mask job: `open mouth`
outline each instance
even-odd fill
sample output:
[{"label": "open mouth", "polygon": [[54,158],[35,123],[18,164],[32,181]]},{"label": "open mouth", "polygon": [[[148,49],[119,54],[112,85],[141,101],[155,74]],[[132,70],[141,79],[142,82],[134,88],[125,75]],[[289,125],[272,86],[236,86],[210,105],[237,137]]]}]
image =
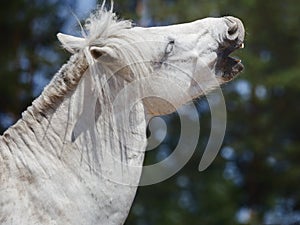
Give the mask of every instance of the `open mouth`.
[{"label": "open mouth", "polygon": [[218,61],[216,67],[218,72],[221,76],[224,81],[229,81],[231,80],[243,70],[244,68],[243,63],[242,65],[241,60],[230,56],[231,53],[238,49],[244,48],[244,44],[243,43],[237,46],[231,46],[221,50],[219,53]]}]

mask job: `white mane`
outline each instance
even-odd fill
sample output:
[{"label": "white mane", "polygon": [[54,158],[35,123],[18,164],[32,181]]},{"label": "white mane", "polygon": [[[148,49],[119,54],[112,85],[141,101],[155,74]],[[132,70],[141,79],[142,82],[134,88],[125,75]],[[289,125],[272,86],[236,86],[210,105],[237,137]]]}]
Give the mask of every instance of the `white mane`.
[{"label": "white mane", "polygon": [[[150,74],[151,67],[145,65],[149,62],[150,49],[144,41],[131,30],[131,32],[125,32],[129,29],[132,29],[132,22],[128,20],[119,20],[112,9],[108,10],[102,5],[98,10],[87,19],[82,30],[83,37],[66,42],[62,41],[64,48],[75,54],[84,54],[89,66],[87,72],[84,76],[90,76],[95,100],[88,107],[95,107],[95,115],[96,121],[101,113],[100,119],[106,120],[100,129],[103,136],[109,137],[117,135],[118,142],[110,140],[109,146],[93,146],[92,157],[88,157],[91,165],[97,166],[100,152],[99,149],[120,149],[122,156],[122,160],[128,159],[127,153],[129,145],[130,127],[136,124],[129,125],[127,116],[119,112],[125,109],[121,106],[117,109],[113,109],[113,103],[119,91],[123,90],[122,94],[124,99],[128,99],[132,98],[133,93],[127,93],[125,87],[127,82],[133,79],[138,79],[146,76]],[[104,47],[108,47],[118,54],[114,57],[118,60],[123,59],[122,65],[128,65],[125,67],[110,67],[111,64],[120,65],[110,58],[113,62],[104,60],[105,62],[96,59],[91,55],[90,46]],[[82,127],[93,130],[94,128],[80,124],[81,119],[76,124],[72,136],[73,142],[83,132]],[[92,143],[98,143],[97,138],[97,131],[92,131],[87,138],[92,139]],[[144,45],[142,49],[147,51],[141,52],[141,48],[138,47],[142,42]],[[73,109],[68,112],[74,114]],[[138,96],[139,92],[134,94]],[[86,117],[91,115],[82,115]],[[110,126],[114,126],[113,130]]]}]

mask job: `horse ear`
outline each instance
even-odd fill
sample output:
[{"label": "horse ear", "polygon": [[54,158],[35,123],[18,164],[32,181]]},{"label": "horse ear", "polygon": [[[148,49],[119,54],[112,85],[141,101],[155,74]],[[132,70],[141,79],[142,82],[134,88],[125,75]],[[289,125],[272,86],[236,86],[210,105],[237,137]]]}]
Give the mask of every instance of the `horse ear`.
[{"label": "horse ear", "polygon": [[[93,58],[104,63],[113,63],[118,58],[116,53],[114,49],[110,47],[106,46],[101,47],[95,46],[90,46],[89,50]],[[77,52],[81,49],[82,49],[85,44],[85,40],[86,39],[73,36],[60,33],[58,33],[57,36],[58,39],[66,50],[73,54]]]},{"label": "horse ear", "polygon": [[66,50],[68,50],[70,53],[74,53],[78,51],[84,46],[85,40],[84,38],[81,38],[73,36],[60,33],[58,33],[57,36],[58,39]]},{"label": "horse ear", "polygon": [[91,46],[89,50],[94,59],[105,63],[109,63],[113,62],[118,58],[116,53],[111,47],[103,46],[105,47]]}]

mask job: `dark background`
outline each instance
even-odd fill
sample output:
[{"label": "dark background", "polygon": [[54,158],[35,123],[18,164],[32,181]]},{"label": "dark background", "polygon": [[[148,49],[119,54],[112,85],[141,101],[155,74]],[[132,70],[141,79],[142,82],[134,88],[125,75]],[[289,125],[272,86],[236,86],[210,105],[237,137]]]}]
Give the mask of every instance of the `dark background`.
[{"label": "dark background", "polygon": [[[299,102],[300,92],[300,2],[296,0],[241,0],[237,1],[229,0],[176,0],[153,0],[149,1],[117,0],[114,7],[121,17],[132,19],[138,24],[145,26],[185,22],[209,16],[233,15],[242,19],[246,28],[246,48],[234,54],[243,59],[246,70],[233,82],[223,87],[228,115],[226,136],[221,151],[211,166],[201,174],[197,168],[210,131],[210,115],[205,98],[195,101],[199,114],[201,130],[198,146],[193,157],[181,171],[171,178],[159,184],[144,187],[140,187],[126,224],[147,225],[187,224],[214,225],[249,224],[253,225],[270,224],[291,225],[300,223],[300,106]],[[79,34],[80,31],[70,11],[78,12],[79,1],[58,0],[14,0],[6,2],[0,9],[0,128],[2,132],[19,118],[21,113],[41,91],[43,87],[69,56],[60,46],[56,38],[56,32],[72,29]],[[168,123],[168,136],[158,148],[146,155],[146,164],[155,162],[167,153],[171,153],[178,140],[176,131],[180,129],[176,114],[163,117]]]}]

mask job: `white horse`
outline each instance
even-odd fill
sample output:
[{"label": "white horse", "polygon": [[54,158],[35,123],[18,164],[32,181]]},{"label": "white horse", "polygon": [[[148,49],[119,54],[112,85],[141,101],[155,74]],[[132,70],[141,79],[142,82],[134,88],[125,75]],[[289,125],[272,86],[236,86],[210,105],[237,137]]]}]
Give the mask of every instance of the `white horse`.
[{"label": "white horse", "polygon": [[110,225],[123,224],[127,216],[138,186],[141,173],[146,145],[146,124],[151,117],[172,112],[178,107],[218,86],[233,79],[244,68],[239,60],[229,57],[230,53],[243,46],[244,36],[244,28],[242,22],[234,17],[208,18],[184,24],[150,28],[132,27],[131,21],[117,20],[112,10],[107,11],[103,6],[86,21],[85,32],[81,38],[58,33],[58,38],[66,49],[74,54],[58,72],[42,93],[22,115],[21,119],[0,137],[0,224],[38,224],[63,224],[90,225],[101,224]]}]

